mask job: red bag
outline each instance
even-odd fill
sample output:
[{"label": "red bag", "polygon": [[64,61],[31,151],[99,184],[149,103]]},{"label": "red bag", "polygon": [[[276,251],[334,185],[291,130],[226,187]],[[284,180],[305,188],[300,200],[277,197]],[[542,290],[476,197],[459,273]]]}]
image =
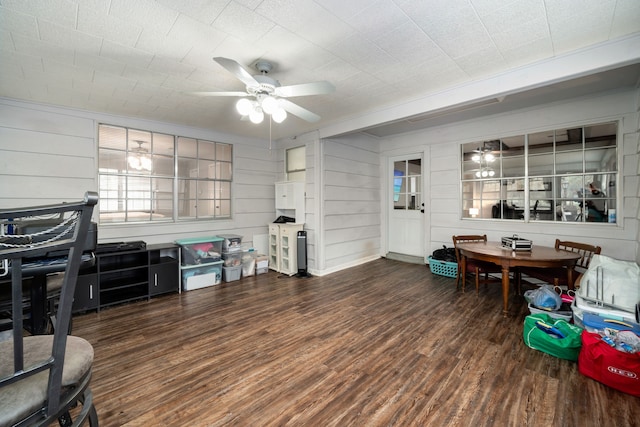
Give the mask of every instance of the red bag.
[{"label": "red bag", "polygon": [[585,330],[581,334],[582,346],[578,359],[578,368],[580,373],[613,388],[632,395],[640,397],[640,353],[628,353],[620,351],[610,346],[602,340],[600,335],[596,333],[592,333]]}]

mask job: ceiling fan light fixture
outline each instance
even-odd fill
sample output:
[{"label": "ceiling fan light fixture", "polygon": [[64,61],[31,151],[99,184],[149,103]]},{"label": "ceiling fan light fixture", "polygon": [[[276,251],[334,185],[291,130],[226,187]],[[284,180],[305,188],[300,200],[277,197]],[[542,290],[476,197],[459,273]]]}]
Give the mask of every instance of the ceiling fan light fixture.
[{"label": "ceiling fan light fixture", "polygon": [[135,155],[128,155],[127,161],[130,168],[136,170],[140,171],[141,170],[145,170],[150,171],[152,168],[152,161],[148,156],[139,154]]},{"label": "ceiling fan light fixture", "polygon": [[128,164],[131,169],[140,170],[141,168],[141,162],[139,157],[135,155],[129,155],[127,161],[128,159]]},{"label": "ceiling fan light fixture", "polygon": [[270,115],[273,115],[274,113],[279,107],[277,99],[272,96],[265,96],[261,103],[262,110],[266,113]]},{"label": "ceiling fan light fixture", "polygon": [[135,140],[131,142],[137,143],[138,147],[131,149],[127,158],[127,161],[129,168],[140,171],[141,170],[151,171],[153,163],[151,159],[148,154],[150,152],[142,146],[146,141]]},{"label": "ceiling fan light fixture", "polygon": [[273,119],[276,123],[281,123],[286,119],[287,115],[286,111],[282,108],[281,107],[277,107],[276,109],[271,115]]},{"label": "ceiling fan light fixture", "polygon": [[[316,122],[322,119],[318,115],[284,98],[326,94],[334,92],[335,88],[331,83],[324,81],[306,83],[289,86],[282,86],[280,82],[267,75],[275,66],[267,60],[259,60],[253,65],[261,74],[253,75],[235,60],[222,57],[214,57],[213,60],[233,75],[245,85],[246,92],[229,91],[219,92],[195,92],[195,94],[206,96],[239,96],[244,98],[235,103],[238,113],[244,117],[249,116],[252,122],[259,123],[264,119],[264,113],[271,115],[275,114],[274,122],[280,123],[286,119],[289,113],[308,122]],[[282,106],[285,101],[286,111]],[[258,112],[253,110],[259,108]]]},{"label": "ceiling fan light fixture", "polygon": [[140,164],[142,168],[142,169],[146,170],[151,171],[152,167],[152,163],[151,159],[147,156],[142,156],[140,159]]},{"label": "ceiling fan light fixture", "polygon": [[236,104],[236,108],[238,112],[239,113],[243,116],[249,115],[253,111],[254,107],[253,103],[249,100],[245,98],[241,98]]},{"label": "ceiling fan light fixture", "polygon": [[249,118],[252,123],[257,124],[261,123],[264,119],[264,114],[261,108],[262,107],[256,106],[249,114]]}]

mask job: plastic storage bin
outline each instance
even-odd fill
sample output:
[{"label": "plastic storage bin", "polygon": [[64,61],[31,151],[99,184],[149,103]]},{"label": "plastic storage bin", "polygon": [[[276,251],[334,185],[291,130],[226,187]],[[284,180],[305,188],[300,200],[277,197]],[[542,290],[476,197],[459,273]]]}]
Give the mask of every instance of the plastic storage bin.
[{"label": "plastic storage bin", "polygon": [[242,236],[234,234],[221,234],[216,237],[223,239],[222,244],[222,252],[229,252],[242,251]]},{"label": "plastic storage bin", "polygon": [[222,247],[223,239],[218,237],[201,237],[197,238],[180,239],[175,241],[175,243],[181,246],[181,255],[182,253],[181,265],[188,266],[203,264],[220,261],[221,259]]},{"label": "plastic storage bin", "polygon": [[255,257],[256,253],[253,249],[250,249],[242,252],[242,276],[244,277],[251,276],[255,275],[256,261]]},{"label": "plastic storage bin", "polygon": [[256,265],[256,269],[255,271],[256,275],[261,274],[267,273],[269,268],[268,265],[268,255],[258,254],[255,259]]},{"label": "plastic storage bin", "polygon": [[181,248],[181,263],[180,267],[182,280],[182,289],[186,291],[205,287],[220,284],[222,277],[222,266],[221,253],[223,238],[215,237],[204,237],[181,239],[175,241]]},{"label": "plastic storage bin", "polygon": [[226,267],[233,267],[240,266],[242,263],[243,252],[223,252],[222,254],[223,266]]},{"label": "plastic storage bin", "polygon": [[192,290],[220,284],[222,279],[222,260],[208,265],[189,267],[191,268],[185,268],[181,270],[182,280],[182,286],[184,291]]},{"label": "plastic storage bin", "polygon": [[242,267],[243,266],[239,265],[238,266],[230,267],[222,267],[223,271],[223,280],[226,282],[230,282],[239,280],[241,276]]},{"label": "plastic storage bin", "polygon": [[457,263],[437,260],[433,259],[430,255],[429,260],[429,265],[431,272],[435,274],[453,278],[456,278],[458,265]]}]

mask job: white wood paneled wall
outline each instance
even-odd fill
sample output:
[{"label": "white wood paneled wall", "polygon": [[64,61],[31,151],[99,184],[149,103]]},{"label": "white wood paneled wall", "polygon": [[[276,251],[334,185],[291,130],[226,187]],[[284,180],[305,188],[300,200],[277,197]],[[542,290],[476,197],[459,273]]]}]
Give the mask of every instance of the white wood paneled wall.
[{"label": "white wood paneled wall", "polygon": [[87,190],[97,189],[94,139],[96,134],[93,120],[66,114],[62,112],[48,112],[39,110],[27,104],[20,106],[0,104],[0,208],[6,208],[54,203],[66,200],[80,200]]},{"label": "white wood paneled wall", "polygon": [[144,224],[111,224],[99,226],[98,237],[100,242],[113,241],[143,240],[149,243],[166,243],[180,238],[230,233],[242,235],[244,243],[251,244],[254,235],[268,234],[267,224],[274,220],[274,203],[275,161],[271,161],[272,154],[267,141],[249,140],[205,130],[147,121],[14,101],[0,98],[0,208],[37,205],[69,200],[80,200],[86,190],[98,190],[97,124],[106,123],[165,133],[233,144],[234,166],[232,211],[233,219]]},{"label": "white wood paneled wall", "polygon": [[[531,239],[536,244],[553,246],[556,239],[590,242],[601,246],[604,254],[620,259],[636,261],[639,257],[639,215],[640,176],[638,90],[596,94],[562,102],[539,106],[429,129],[388,139],[383,142],[383,157],[419,151],[429,146],[430,157],[428,161],[430,172],[425,185],[429,187],[431,195],[430,208],[425,220],[431,238],[426,247],[428,254],[443,245],[452,246],[451,236],[455,234],[487,234],[491,240],[498,240],[503,236],[516,234]],[[484,220],[461,220],[460,215],[460,144],[570,126],[602,122],[611,120],[620,120],[619,144],[620,200],[623,206],[618,207],[618,224],[579,224]]]},{"label": "white wood paneled wall", "polygon": [[322,238],[324,254],[323,269],[327,271],[334,271],[379,257],[381,240],[380,234],[381,220],[381,171],[378,140],[361,135],[339,139],[322,139],[323,168],[322,172],[323,204],[323,221]]}]

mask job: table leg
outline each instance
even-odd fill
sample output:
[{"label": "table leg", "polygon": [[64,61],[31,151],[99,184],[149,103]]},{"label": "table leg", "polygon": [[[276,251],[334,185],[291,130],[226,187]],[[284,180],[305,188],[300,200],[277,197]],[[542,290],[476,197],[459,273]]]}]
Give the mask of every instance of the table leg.
[{"label": "table leg", "polygon": [[466,277],[466,263],[467,259],[466,256],[462,256],[461,259],[461,288],[463,293],[465,291]]},{"label": "table leg", "polygon": [[508,312],[509,287],[510,282],[509,273],[509,267],[502,266],[502,281],[503,303],[503,316],[507,318]]},{"label": "table leg", "polygon": [[571,267],[567,267],[567,271],[568,287],[569,290],[573,290],[574,289],[573,270],[573,266],[569,266]]}]

